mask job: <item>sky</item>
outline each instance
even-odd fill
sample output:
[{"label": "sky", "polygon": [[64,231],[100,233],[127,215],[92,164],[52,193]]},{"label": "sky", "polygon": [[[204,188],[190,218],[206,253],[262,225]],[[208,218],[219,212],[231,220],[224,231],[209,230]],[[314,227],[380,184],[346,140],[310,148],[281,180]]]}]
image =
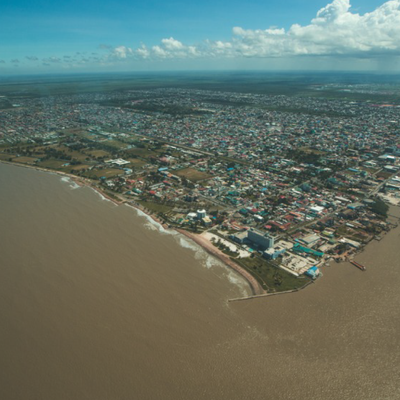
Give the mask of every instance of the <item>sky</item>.
[{"label": "sky", "polygon": [[338,70],[400,72],[400,0],[311,0],[188,0],[149,0],[145,1],[121,0],[114,2],[107,0],[72,0],[61,2],[50,0],[0,0],[0,75],[35,73],[54,73],[131,71],[206,70]]}]

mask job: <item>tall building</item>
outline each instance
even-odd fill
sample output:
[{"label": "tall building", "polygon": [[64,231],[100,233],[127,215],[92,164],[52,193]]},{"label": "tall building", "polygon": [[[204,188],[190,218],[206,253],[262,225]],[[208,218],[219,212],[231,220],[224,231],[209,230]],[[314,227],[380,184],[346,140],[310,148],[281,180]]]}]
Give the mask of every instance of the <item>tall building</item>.
[{"label": "tall building", "polygon": [[261,250],[265,250],[270,248],[274,246],[274,238],[270,236],[266,235],[263,234],[252,229],[248,231],[248,234],[247,239],[251,242],[259,246]]},{"label": "tall building", "polygon": [[206,210],[202,209],[204,210],[198,210],[197,213],[197,217],[200,221],[201,220],[206,217]]}]

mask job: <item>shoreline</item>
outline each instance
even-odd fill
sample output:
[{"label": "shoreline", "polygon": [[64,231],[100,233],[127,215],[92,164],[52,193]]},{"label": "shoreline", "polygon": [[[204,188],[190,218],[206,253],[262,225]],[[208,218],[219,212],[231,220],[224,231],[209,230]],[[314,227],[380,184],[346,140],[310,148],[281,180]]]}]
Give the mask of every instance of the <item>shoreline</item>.
[{"label": "shoreline", "polygon": [[31,169],[42,172],[55,174],[60,176],[69,178],[80,187],[88,187],[99,193],[103,197],[117,205],[121,205],[126,202],[122,200],[118,201],[112,198],[106,193],[96,186],[93,183],[90,179],[86,178],[79,177],[75,175],[68,173],[51,169],[47,169],[32,165],[13,162],[2,160],[0,160],[0,163]]},{"label": "shoreline", "polygon": [[197,234],[191,233],[182,229],[175,228],[175,230],[186,237],[190,239],[204,249],[208,253],[219,259],[221,261],[228,267],[233,270],[246,280],[249,285],[252,292],[252,296],[263,295],[267,293],[259,284],[255,278],[249,273],[232,260],[228,256],[218,249],[209,241],[202,236]]},{"label": "shoreline", "polygon": [[167,225],[163,223],[154,215],[138,204],[134,201],[124,200],[117,201],[116,199],[110,197],[102,190],[93,184],[92,181],[87,178],[83,178],[67,173],[43,168],[31,165],[23,164],[7,161],[0,160],[0,163],[31,169],[43,172],[56,174],[60,176],[68,178],[81,187],[89,187],[108,200],[112,202],[116,205],[127,205],[142,212],[152,219],[155,222],[159,224],[165,229],[174,230],[188,238],[201,247],[204,251],[218,259],[225,264],[225,266],[239,274],[248,284],[252,293],[251,296],[259,295],[263,295],[267,293],[259,284],[255,278],[226,255],[214,246],[206,239],[200,235],[191,233],[182,229],[176,228],[171,228]]},{"label": "shoreline", "polygon": [[[115,195],[116,198],[112,197],[96,185],[91,179],[79,177],[69,173],[38,167],[33,165],[23,164],[2,160],[0,160],[0,163],[31,169],[43,172],[55,174],[70,179],[76,184],[81,187],[87,187],[97,192],[100,196],[118,206],[122,205],[126,205],[135,209],[143,213],[150,218],[164,229],[174,231],[186,237],[202,248],[206,252],[219,260],[228,268],[240,275],[247,283],[252,293],[242,298],[231,299],[235,301],[263,297],[267,297],[271,295],[292,293],[305,288],[310,285],[307,285],[301,288],[284,292],[271,293],[262,288],[254,276],[234,261],[227,255],[217,248],[201,234],[196,234],[177,227],[171,227],[167,224],[163,222],[155,215],[134,200],[119,197],[118,195]],[[344,263],[349,262],[363,252],[369,243],[368,243],[348,259],[340,260],[339,263]],[[327,264],[330,268],[333,262],[338,260],[330,260]],[[381,239],[394,228],[384,232]],[[400,219],[399,215],[394,217]]]}]

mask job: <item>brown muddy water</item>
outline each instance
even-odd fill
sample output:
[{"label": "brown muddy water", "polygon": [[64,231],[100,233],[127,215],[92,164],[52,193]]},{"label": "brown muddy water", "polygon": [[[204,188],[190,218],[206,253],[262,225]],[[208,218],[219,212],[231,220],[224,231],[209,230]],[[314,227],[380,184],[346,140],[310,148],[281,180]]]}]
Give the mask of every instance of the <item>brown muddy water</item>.
[{"label": "brown muddy water", "polygon": [[380,242],[374,242],[356,259],[368,267],[365,273],[348,264],[335,264],[323,270],[324,277],[315,284],[298,293],[229,304],[228,299],[246,294],[247,286],[241,279],[182,236],[164,231],[129,207],[115,205],[88,188],[80,188],[59,176],[8,165],[0,165],[0,400],[37,400],[208,399],[400,399],[400,228],[395,229]]}]

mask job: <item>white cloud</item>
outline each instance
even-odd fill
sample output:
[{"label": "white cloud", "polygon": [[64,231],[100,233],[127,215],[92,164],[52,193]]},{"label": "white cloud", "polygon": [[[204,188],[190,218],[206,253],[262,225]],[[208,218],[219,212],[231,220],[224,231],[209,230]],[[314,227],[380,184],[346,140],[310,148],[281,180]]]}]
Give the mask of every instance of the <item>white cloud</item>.
[{"label": "white cloud", "polygon": [[125,59],[129,56],[133,54],[133,50],[130,48],[123,46],[119,46],[115,48],[114,48],[111,55],[118,59]]},{"label": "white cloud", "polygon": [[167,50],[175,51],[176,50],[181,50],[185,47],[183,45],[180,41],[173,39],[175,38],[170,37],[169,39],[162,39],[162,43]]},{"label": "white cloud", "polygon": [[125,58],[129,57],[137,59],[170,59],[191,58],[198,57],[202,55],[198,47],[190,45],[185,45],[172,37],[168,38],[162,39],[160,45],[155,45],[151,47],[148,47],[144,44],[135,50],[129,49],[126,51],[127,47],[121,46],[114,49],[113,48],[112,55],[119,54],[119,58]]},{"label": "white cloud", "polygon": [[275,29],[259,30],[244,30],[240,28],[234,28],[233,32],[235,36],[232,41],[234,45],[237,55],[268,57],[302,55],[339,55],[360,56],[391,52],[400,52],[400,0],[388,1],[372,12],[362,16],[350,12],[350,0],[335,0],[319,11],[309,25],[303,26],[296,24],[292,25],[288,31]]},{"label": "white cloud", "polygon": [[206,40],[198,45],[186,45],[172,37],[162,39],[160,44],[150,47],[145,45],[133,50],[124,46],[115,47],[111,53],[114,58],[124,59],[131,57],[137,59],[173,59],[207,57],[232,58],[243,58],[252,57],[256,58],[298,56],[330,56],[341,55],[355,57],[368,57],[383,54],[400,54],[400,0],[391,0],[386,2],[372,12],[361,15],[350,12],[351,6],[349,0],[332,0],[334,1],[318,11],[315,18],[307,25],[294,24],[286,31],[282,28],[273,27],[263,30],[246,30],[240,27],[234,27],[232,31],[234,37],[229,41],[214,41]]}]

